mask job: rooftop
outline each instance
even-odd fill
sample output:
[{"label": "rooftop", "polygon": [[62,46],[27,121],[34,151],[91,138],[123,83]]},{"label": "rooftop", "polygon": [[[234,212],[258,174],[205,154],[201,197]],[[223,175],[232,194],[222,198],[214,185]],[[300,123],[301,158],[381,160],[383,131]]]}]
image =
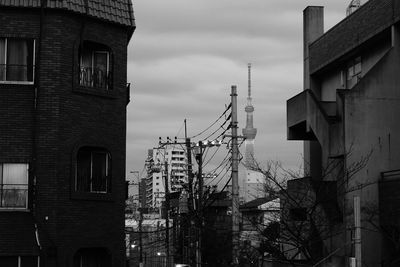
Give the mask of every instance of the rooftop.
[{"label": "rooftop", "polygon": [[49,9],[55,9],[71,11],[76,13],[83,14],[122,25],[131,27],[135,27],[133,11],[131,0],[43,0],[0,0],[0,7],[37,8],[43,7]]},{"label": "rooftop", "polygon": [[400,2],[389,0],[370,0],[326,32],[319,38],[309,45],[310,51],[310,72],[315,73],[346,54],[351,52],[352,50],[376,36],[388,28],[400,19]]}]

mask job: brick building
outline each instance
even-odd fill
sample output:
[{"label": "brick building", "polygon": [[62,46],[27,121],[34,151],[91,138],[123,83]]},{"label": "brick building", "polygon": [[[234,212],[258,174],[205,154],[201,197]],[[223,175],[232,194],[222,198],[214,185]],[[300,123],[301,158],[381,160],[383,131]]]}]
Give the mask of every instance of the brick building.
[{"label": "brick building", "polygon": [[[370,0],[356,10],[328,31],[324,33],[323,20],[323,7],[308,7],[304,11],[304,91],[287,101],[287,124],[289,140],[304,140],[304,152],[306,171],[309,177],[295,181],[287,188],[295,188],[299,185],[306,185],[316,192],[307,196],[314,196],[318,201],[319,195],[330,196],[331,203],[313,202],[314,209],[319,211],[318,216],[328,223],[323,226],[329,230],[329,234],[321,235],[321,228],[316,224],[311,225],[317,239],[319,252],[313,259],[315,263],[320,261],[319,266],[387,266],[399,266],[399,199],[393,194],[399,190],[400,148],[400,128],[397,116],[400,112],[400,60],[400,2],[391,0]],[[355,232],[353,198],[361,200],[361,243],[354,242]],[[308,205],[294,209],[291,216],[297,221],[310,220]],[[337,209],[336,216],[330,216],[333,207]],[[304,252],[304,247],[299,249]]]},{"label": "brick building", "polygon": [[0,266],[20,267],[55,266],[125,266],[124,220],[126,132],[126,106],[129,100],[129,91],[127,85],[127,46],[135,27],[131,0],[100,1],[96,0],[37,0],[5,1],[1,0],[0,6]]}]

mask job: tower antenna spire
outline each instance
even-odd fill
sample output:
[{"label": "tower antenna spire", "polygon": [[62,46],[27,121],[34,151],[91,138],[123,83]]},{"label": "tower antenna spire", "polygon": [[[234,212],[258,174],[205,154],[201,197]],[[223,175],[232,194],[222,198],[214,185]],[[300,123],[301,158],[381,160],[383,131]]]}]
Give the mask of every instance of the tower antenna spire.
[{"label": "tower antenna spire", "polygon": [[251,99],[252,101],[251,96],[251,63],[248,63],[248,96],[247,101],[248,99],[248,105],[251,105]]}]

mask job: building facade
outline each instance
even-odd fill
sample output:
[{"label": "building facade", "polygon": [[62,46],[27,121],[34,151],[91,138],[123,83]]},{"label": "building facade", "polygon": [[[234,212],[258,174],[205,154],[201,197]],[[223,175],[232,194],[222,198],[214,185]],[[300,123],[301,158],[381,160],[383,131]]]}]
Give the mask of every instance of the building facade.
[{"label": "building facade", "polygon": [[165,186],[165,179],[168,178],[168,188],[170,193],[176,192],[180,192],[188,182],[187,175],[187,161],[186,152],[183,148],[172,145],[161,149],[157,148],[148,151],[148,158],[146,162],[147,169],[146,202],[148,208],[160,208],[165,198],[166,187]]},{"label": "building facade", "polygon": [[[298,180],[290,187],[296,188],[295,184],[308,184],[315,192],[313,199],[322,199],[318,196],[323,192],[324,201],[311,204],[324,218],[329,234],[321,235],[320,229],[314,225],[314,233],[320,240],[319,255],[314,260],[325,259],[322,264],[342,266],[349,264],[353,266],[394,266],[398,265],[399,241],[395,233],[399,232],[398,200],[392,191],[399,186],[399,168],[400,128],[396,114],[400,113],[399,73],[400,69],[400,36],[399,32],[400,6],[399,1],[383,0],[370,0],[356,10],[352,10],[347,17],[325,33],[323,26],[323,7],[309,7],[304,10],[304,80],[303,91],[287,101],[287,127],[289,140],[304,140],[304,153],[307,181]],[[293,213],[298,221],[307,220],[310,206],[296,207],[302,213]],[[357,208],[353,203],[358,197],[361,204],[361,227],[356,228]],[[332,206],[336,211],[335,216],[331,217]],[[328,206],[326,196],[331,196]],[[361,230],[361,240],[356,233]]]},{"label": "building facade", "polygon": [[125,186],[126,107],[129,100],[129,88],[127,84],[127,46],[135,27],[131,2],[127,0],[101,2],[96,0],[48,1],[33,0],[29,1],[0,1],[0,183],[0,266],[36,267],[41,266],[125,266],[124,218]]}]

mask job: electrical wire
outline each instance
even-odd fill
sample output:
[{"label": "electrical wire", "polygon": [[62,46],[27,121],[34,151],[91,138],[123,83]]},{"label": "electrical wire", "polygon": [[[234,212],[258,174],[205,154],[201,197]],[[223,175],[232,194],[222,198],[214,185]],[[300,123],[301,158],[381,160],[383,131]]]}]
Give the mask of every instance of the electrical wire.
[{"label": "electrical wire", "polygon": [[230,110],[232,104],[230,103],[223,113],[209,126],[204,130],[199,133],[198,134],[191,137],[190,138],[192,139],[197,137],[201,135],[207,131],[212,127],[225,115],[228,110]]}]

